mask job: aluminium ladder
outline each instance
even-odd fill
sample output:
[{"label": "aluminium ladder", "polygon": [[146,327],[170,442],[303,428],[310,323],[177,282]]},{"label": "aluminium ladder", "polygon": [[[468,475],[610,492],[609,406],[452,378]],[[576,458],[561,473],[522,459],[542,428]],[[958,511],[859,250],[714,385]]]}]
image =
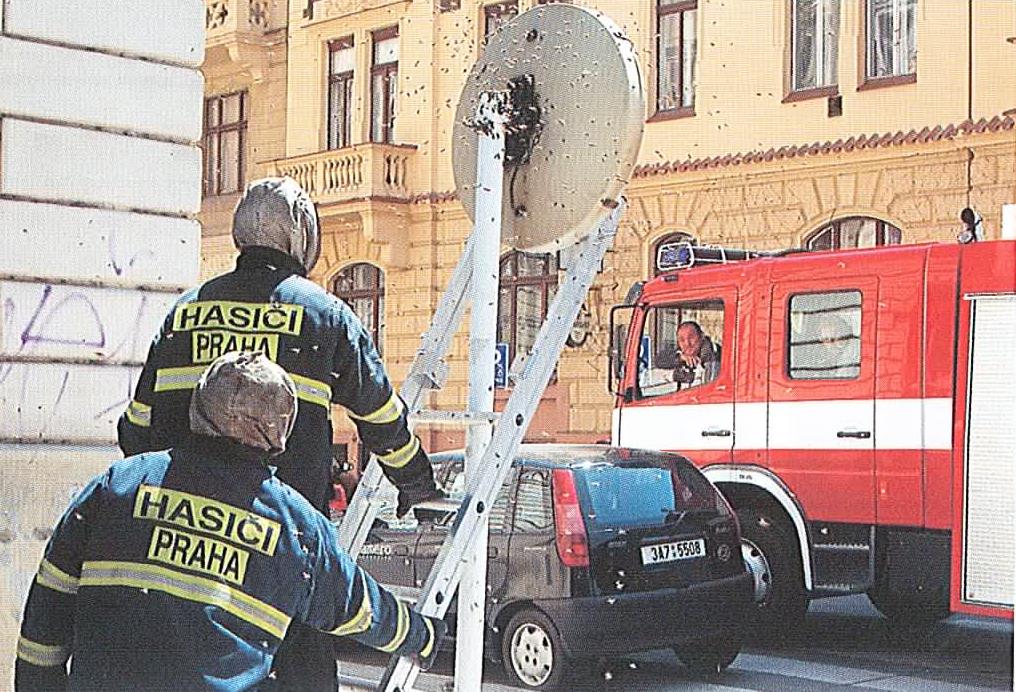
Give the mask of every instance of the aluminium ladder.
[{"label": "aluminium ladder", "polygon": [[[486,426],[498,421],[476,467],[481,472],[467,475],[465,494],[447,537],[417,601],[415,610],[424,615],[443,618],[458,586],[468,560],[487,527],[487,515],[507,477],[514,458],[538,406],[567,337],[614,237],[626,204],[622,200],[612,205],[605,217],[569,251],[565,278],[559,287],[502,414],[490,411],[432,412],[421,411],[427,391],[441,388],[447,376],[446,356],[468,301],[474,310],[483,309],[483,299],[474,290],[474,269],[485,242],[489,248],[493,233],[495,249],[500,235],[501,184],[504,173],[504,139],[512,108],[508,92],[495,92],[482,95],[476,118],[479,143],[477,154],[476,222],[410,370],[400,392],[412,420]],[[380,489],[385,480],[379,463],[369,463],[339,530],[340,545],[356,560],[382,502]],[[420,670],[410,658],[393,657],[377,689],[386,692],[410,692]],[[493,353],[472,363],[470,373],[494,370]],[[470,360],[483,351],[470,344]],[[496,293],[490,307],[496,312]]]}]

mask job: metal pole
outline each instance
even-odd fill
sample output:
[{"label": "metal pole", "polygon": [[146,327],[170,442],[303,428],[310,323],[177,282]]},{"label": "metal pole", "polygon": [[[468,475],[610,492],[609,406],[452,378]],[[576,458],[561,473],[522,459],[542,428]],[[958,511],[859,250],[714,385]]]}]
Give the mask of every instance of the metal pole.
[{"label": "metal pole", "polygon": [[[494,124],[488,134],[479,133],[477,156],[477,179],[472,278],[470,284],[470,320],[468,395],[467,411],[474,412],[493,411],[493,396],[502,200],[505,141],[504,117],[482,100],[476,118]],[[454,691],[471,692],[480,689],[482,680],[488,539],[489,524],[485,515],[477,534],[472,553],[465,564],[458,600]],[[492,434],[490,425],[472,425],[466,431],[465,470],[467,486],[482,470],[481,461]]]}]

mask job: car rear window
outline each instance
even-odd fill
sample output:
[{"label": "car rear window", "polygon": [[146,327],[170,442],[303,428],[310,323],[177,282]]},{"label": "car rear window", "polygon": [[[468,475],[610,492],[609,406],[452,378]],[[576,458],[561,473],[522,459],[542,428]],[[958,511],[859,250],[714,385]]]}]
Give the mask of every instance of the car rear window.
[{"label": "car rear window", "polygon": [[697,470],[676,460],[661,459],[621,465],[600,464],[576,470],[576,477],[579,493],[588,522],[594,525],[615,527],[661,525],[672,519],[674,514],[688,510],[711,510],[725,514],[729,510],[713,487]]}]

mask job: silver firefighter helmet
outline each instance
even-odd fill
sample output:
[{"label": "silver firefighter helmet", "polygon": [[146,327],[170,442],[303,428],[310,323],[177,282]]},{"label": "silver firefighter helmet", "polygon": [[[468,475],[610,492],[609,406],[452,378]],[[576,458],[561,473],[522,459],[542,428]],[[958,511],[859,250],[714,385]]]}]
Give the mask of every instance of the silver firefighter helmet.
[{"label": "silver firefighter helmet", "polygon": [[230,352],[215,360],[202,375],[192,396],[189,413],[191,431],[202,435],[229,438],[246,446],[267,451],[271,456],[283,452],[296,419],[297,411],[296,387],[289,375],[284,370],[261,353]]},{"label": "silver firefighter helmet", "polygon": [[295,258],[309,272],[317,262],[321,249],[320,232],[315,207],[307,194],[296,181],[288,177],[272,177],[253,181],[247,187],[234,212],[232,233],[236,247],[241,250],[247,247],[256,246],[266,247],[281,251]]}]

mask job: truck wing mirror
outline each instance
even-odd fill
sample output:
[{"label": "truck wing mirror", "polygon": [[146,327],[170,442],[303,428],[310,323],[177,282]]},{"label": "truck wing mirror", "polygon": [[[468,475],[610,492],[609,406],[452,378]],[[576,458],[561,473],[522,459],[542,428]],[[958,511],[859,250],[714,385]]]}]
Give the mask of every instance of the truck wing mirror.
[{"label": "truck wing mirror", "polygon": [[608,391],[614,395],[620,395],[625,371],[625,350],[630,323],[635,305],[625,304],[612,307],[610,312],[609,329],[610,344],[608,349],[607,386]]}]

